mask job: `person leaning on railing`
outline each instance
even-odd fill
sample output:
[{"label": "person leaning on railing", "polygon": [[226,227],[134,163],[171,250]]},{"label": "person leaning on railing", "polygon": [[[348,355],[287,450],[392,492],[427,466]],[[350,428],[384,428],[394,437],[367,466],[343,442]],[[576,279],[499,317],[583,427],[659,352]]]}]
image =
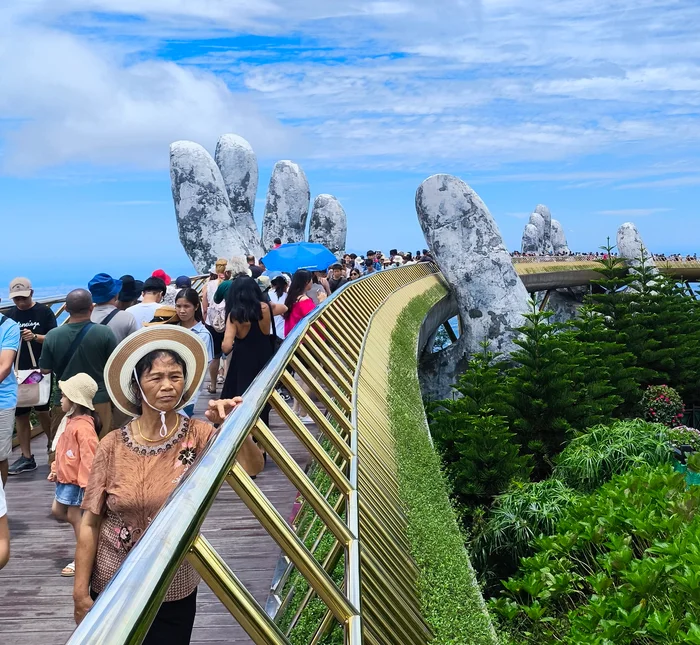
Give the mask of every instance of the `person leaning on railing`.
[{"label": "person leaning on railing", "polygon": [[[188,418],[178,413],[195,397],[203,381],[208,362],[204,344],[196,334],[177,326],[162,325],[142,329],[126,339],[116,348],[105,367],[104,376],[109,394],[117,407],[134,419],[122,429],[111,433],[101,441],[94,458],[82,505],[84,511],[76,553],[76,566],[73,596],[75,623],[80,623],[184,475],[191,467],[215,431],[214,426],[205,421]],[[189,643],[196,610],[196,592],[200,578],[189,563],[184,562],[176,573],[143,644],[185,645]],[[248,435],[237,457],[238,461],[252,477],[263,468],[262,453]],[[211,402],[207,418],[217,424],[242,401],[238,398]]]}]

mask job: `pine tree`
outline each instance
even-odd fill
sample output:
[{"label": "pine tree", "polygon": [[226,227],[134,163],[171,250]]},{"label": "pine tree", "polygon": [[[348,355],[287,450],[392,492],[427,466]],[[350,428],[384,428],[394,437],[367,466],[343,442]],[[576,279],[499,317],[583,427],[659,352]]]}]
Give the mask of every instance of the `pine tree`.
[{"label": "pine tree", "polygon": [[516,367],[511,370],[508,397],[512,409],[510,421],[521,445],[521,454],[533,454],[535,461],[533,475],[537,481],[544,478],[552,471],[552,458],[563,449],[566,441],[573,433],[579,412],[576,408],[579,396],[576,389],[583,377],[580,353],[572,350],[571,338],[560,334],[567,326],[563,323],[549,322],[553,312],[538,311],[535,301],[531,301],[532,311],[525,315],[528,323],[519,329],[521,336],[515,342],[521,348],[510,355]]},{"label": "pine tree", "polygon": [[[622,410],[628,414],[632,414],[641,396],[641,391],[649,385],[667,384],[677,389],[687,404],[700,401],[700,383],[697,375],[700,368],[700,303],[670,278],[659,273],[650,263],[648,255],[644,249],[638,265],[630,271],[620,258],[610,258],[600,263],[601,279],[594,282],[605,290],[603,294],[591,294],[587,300],[593,311],[601,315],[610,340],[626,348],[630,362],[629,367],[637,367],[634,378],[639,382],[639,391],[635,392],[629,387],[629,383],[617,391],[625,400]],[[613,250],[609,245],[605,249],[610,256]]]},{"label": "pine tree", "polygon": [[607,423],[611,417],[623,418],[632,415],[637,406],[641,390],[640,377],[642,370],[636,366],[636,359],[623,343],[618,343],[615,331],[606,327],[603,317],[588,306],[584,306],[579,309],[579,316],[571,322],[570,333],[584,355],[584,366],[583,389],[580,397],[584,404],[589,401],[593,408],[582,415],[582,427],[586,428],[602,423]]},{"label": "pine tree", "polygon": [[519,455],[519,447],[503,413],[507,411],[506,403],[507,379],[500,356],[490,351],[486,342],[482,352],[473,356],[454,388],[459,396],[453,400],[438,401],[429,407],[431,433],[438,449],[442,454],[446,472],[451,482],[454,497],[465,525],[469,525],[477,508],[490,506],[492,499],[506,489],[512,480],[527,480],[531,469],[531,457]]}]

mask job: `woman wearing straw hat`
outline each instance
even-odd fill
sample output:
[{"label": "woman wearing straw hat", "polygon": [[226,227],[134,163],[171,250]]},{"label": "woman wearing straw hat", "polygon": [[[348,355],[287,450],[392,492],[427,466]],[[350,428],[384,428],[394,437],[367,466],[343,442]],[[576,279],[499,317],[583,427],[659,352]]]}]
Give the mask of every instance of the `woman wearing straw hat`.
[{"label": "woman wearing straw hat", "polygon": [[[187,418],[179,413],[195,395],[202,384],[208,363],[205,345],[198,336],[178,326],[159,325],[141,329],[127,338],[115,349],[105,367],[105,384],[116,407],[135,419],[123,428],[107,435],[98,446],[82,506],[84,512],[76,555],[76,567],[74,587],[75,621],[80,622],[179,482],[204,448],[215,429],[205,421]],[[196,594],[199,577],[189,563],[184,562],[177,572],[143,644],[189,644],[196,608]],[[239,463],[253,476],[263,468],[262,454],[249,436],[238,456]],[[212,409],[211,421],[220,422],[222,414],[231,410],[239,403],[238,399],[218,402]]]},{"label": "woman wearing straw hat", "polygon": [[[48,480],[56,483],[55,498],[52,507],[52,513],[57,519],[71,523],[78,541],[82,514],[81,505],[98,443],[98,436],[102,426],[99,416],[95,410],[93,402],[98,386],[94,379],[85,373],[79,373],[64,381],[59,381],[58,385],[62,393],[61,402],[61,409],[65,414],[58,428],[50,450],[55,453],[55,459],[52,463]],[[75,572],[75,562],[71,562],[61,572],[62,577],[72,577]]]}]

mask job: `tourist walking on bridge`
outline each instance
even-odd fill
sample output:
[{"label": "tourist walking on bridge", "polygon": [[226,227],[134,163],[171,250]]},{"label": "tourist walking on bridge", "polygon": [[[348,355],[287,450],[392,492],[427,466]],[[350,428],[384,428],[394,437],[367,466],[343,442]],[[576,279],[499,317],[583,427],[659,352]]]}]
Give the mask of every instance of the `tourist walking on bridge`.
[{"label": "tourist walking on bridge", "polygon": [[135,318],[138,328],[142,328],[144,324],[149,322],[153,319],[155,312],[163,300],[167,290],[166,284],[161,278],[155,277],[150,277],[144,283],[141,302],[129,308],[129,312]]},{"label": "tourist walking on bridge", "polygon": [[[95,408],[102,422],[102,437],[111,430],[112,418],[112,406],[105,386],[103,373],[106,363],[117,344],[114,334],[108,326],[95,324],[91,320],[93,308],[92,296],[88,290],[78,289],[69,293],[66,298],[66,311],[70,314],[66,323],[50,331],[46,336],[39,365],[43,373],[53,373],[57,381],[66,380],[79,373],[86,373],[96,381],[98,388],[94,400]],[[56,430],[64,415],[60,408],[56,407],[52,416],[52,426]],[[54,405],[60,405],[60,396]]]},{"label": "tourist walking on bridge", "polygon": [[122,289],[118,295],[117,304],[117,308],[124,311],[137,304],[142,293],[144,284],[141,280],[136,280],[133,276],[126,274],[120,278],[122,285]]},{"label": "tourist walking on bridge", "polygon": [[[222,349],[226,354],[230,353],[230,364],[222,392],[222,398],[227,399],[242,395],[269,361],[275,351],[275,335],[274,316],[284,314],[287,310],[286,305],[264,302],[258,283],[252,277],[240,277],[234,280],[227,295],[227,311],[229,311]],[[270,408],[267,404],[260,418],[268,425]]]},{"label": "tourist walking on bridge", "polygon": [[[294,272],[285,303],[288,311],[284,314],[285,322],[285,337],[289,335],[299,321],[311,312],[315,306],[311,298],[307,295],[311,289],[313,284],[312,275],[309,271],[301,269]],[[293,410],[301,419],[306,424],[311,424],[314,422],[308,414],[303,415],[301,403],[295,399],[293,405]],[[308,393],[308,388],[303,384],[304,390]]]},{"label": "tourist walking on bridge", "polygon": [[225,302],[215,303],[214,296],[220,284],[230,276],[227,272],[227,261],[220,257],[213,268],[211,276],[202,294],[202,309],[205,325],[212,337],[214,353],[214,357],[209,368],[210,381],[208,385],[208,394],[216,394],[218,384],[223,384],[224,378],[223,371],[220,375],[221,361],[223,354],[221,347],[224,336],[226,315],[225,308]]},{"label": "tourist walking on bridge", "polygon": [[[76,554],[76,569],[73,594],[75,621],[80,623],[179,482],[203,450],[215,430],[209,423],[179,415],[178,411],[188,405],[202,384],[207,367],[206,349],[197,335],[174,325],[160,325],[140,330],[119,345],[106,365],[105,376],[108,391],[118,408],[135,419],[119,431],[109,434],[98,446],[82,505],[84,512]],[[143,643],[147,645],[185,645],[189,643],[195,616],[197,587],[200,579],[191,564],[184,562],[177,571]],[[262,455],[249,435],[236,458],[250,475],[256,475],[263,467]],[[238,401],[217,401],[210,414],[222,409],[225,413],[237,405]],[[222,422],[221,418],[215,414],[214,422]]]},{"label": "tourist walking on bridge", "polygon": [[[97,392],[97,383],[89,375],[80,373],[67,380],[58,382],[61,393],[61,409],[65,414],[57,431],[52,448],[56,459],[52,462],[48,480],[56,483],[55,498],[52,507],[52,513],[57,519],[70,523],[74,530],[77,542],[79,535],[82,513],[80,509],[98,442],[98,436],[101,430],[101,421],[95,410],[93,400]],[[74,560],[60,571],[62,577],[72,577],[76,571]]]},{"label": "tourist walking on bridge", "polygon": [[12,452],[12,438],[14,426],[15,412],[17,401],[17,382],[14,370],[15,359],[20,346],[20,330],[18,324],[0,313],[0,478],[4,486],[7,480],[8,472],[8,460]]},{"label": "tourist walking on bridge", "polygon": [[[7,316],[19,325],[22,341],[19,349],[16,366],[21,371],[37,368],[46,334],[57,326],[56,318],[50,307],[32,300],[34,293],[30,279],[20,277],[11,281],[9,292],[15,306],[7,311]],[[31,407],[17,407],[15,413],[15,425],[21,452],[19,458],[10,465],[7,473],[14,475],[35,470],[37,466],[31,450],[31,430],[30,413],[34,412],[39,423],[47,438],[47,452],[50,453],[52,444],[50,400],[44,404]]]},{"label": "tourist walking on bridge", "polygon": [[118,343],[139,328],[134,317],[130,312],[121,310],[117,307],[118,297],[122,289],[122,282],[113,278],[104,272],[94,276],[87,285],[92,297],[94,305],[90,320],[95,323],[108,326],[113,332]]},{"label": "tourist walking on bridge", "polygon": [[[207,365],[209,366],[213,360],[214,352],[213,340],[210,333],[203,323],[201,304],[197,291],[191,288],[187,288],[179,291],[176,295],[175,307],[179,325],[195,334],[201,339],[205,346],[207,351]],[[190,403],[182,411],[189,417],[193,416],[195,407],[199,397],[199,391]]]}]

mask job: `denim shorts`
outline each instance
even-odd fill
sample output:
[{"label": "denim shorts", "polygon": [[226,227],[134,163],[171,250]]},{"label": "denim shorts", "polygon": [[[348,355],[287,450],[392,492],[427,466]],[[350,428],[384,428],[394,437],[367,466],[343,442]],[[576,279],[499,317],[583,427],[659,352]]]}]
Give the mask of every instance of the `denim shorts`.
[{"label": "denim shorts", "polygon": [[56,501],[66,506],[79,506],[82,504],[84,493],[84,489],[76,485],[57,483],[56,488],[55,497]]}]

